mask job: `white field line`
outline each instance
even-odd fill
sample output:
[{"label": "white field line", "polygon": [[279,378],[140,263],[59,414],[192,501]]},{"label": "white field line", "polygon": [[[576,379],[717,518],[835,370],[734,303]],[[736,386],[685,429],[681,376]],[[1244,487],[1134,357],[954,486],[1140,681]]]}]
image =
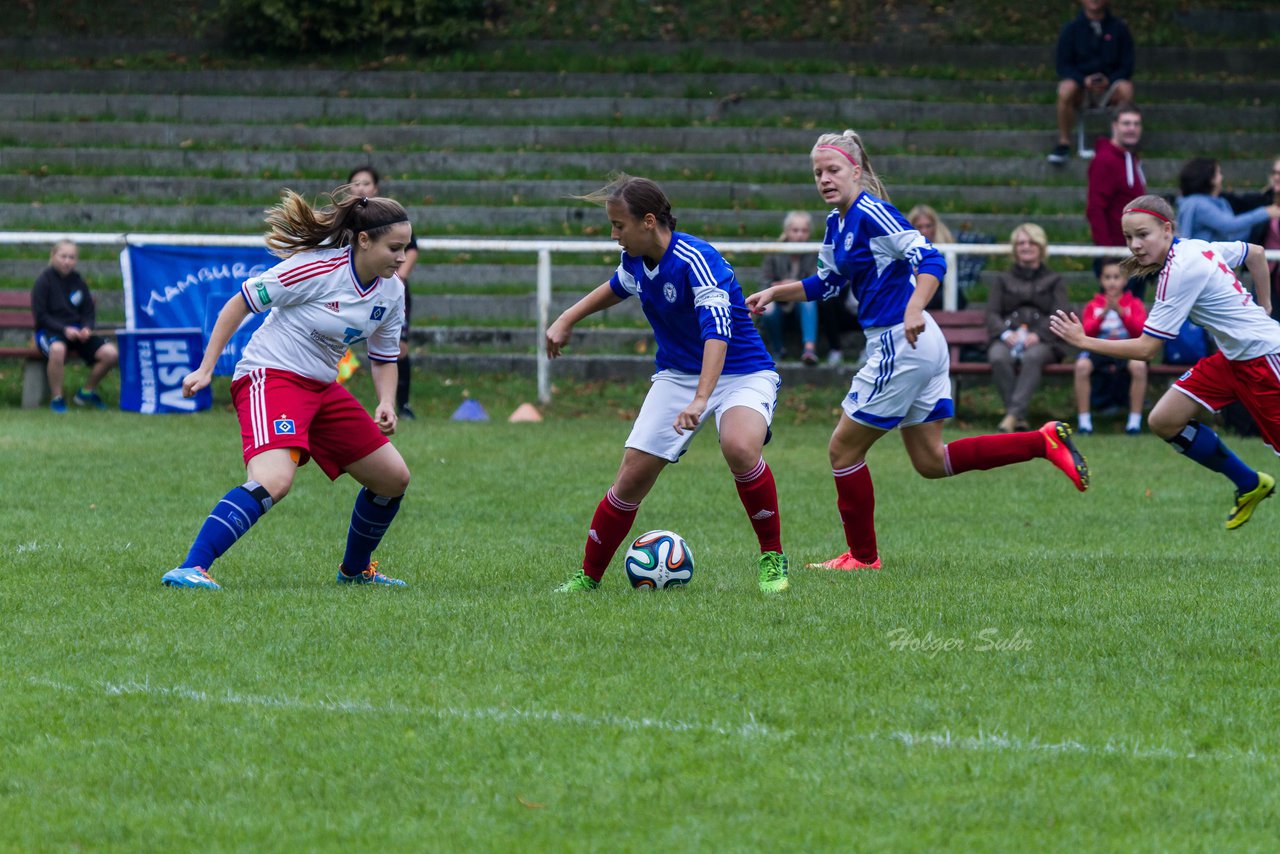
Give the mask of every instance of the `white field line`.
[{"label": "white field line", "polygon": [[556,710],[494,707],[416,707],[393,703],[376,704],[365,701],[328,698],[316,700],[307,700],[284,696],[242,694],[230,690],[210,692],[179,686],[154,685],[150,680],[121,682],[98,682],[88,686],[78,686],[32,677],[31,684],[69,693],[101,693],[105,696],[137,695],[178,699],[200,703],[302,711],[373,714],[393,714],[447,720],[513,722],[541,722],[626,731],[656,730],[665,732],[706,734],[750,739],[763,738],[789,739],[794,733],[757,723],[751,715],[746,723],[734,724],[629,717],[610,714],[596,715]]},{"label": "white field line", "polygon": [[998,732],[984,732],[980,729],[976,736],[956,735],[947,730],[937,733],[915,733],[896,731],[880,737],[899,743],[909,748],[982,752],[1041,753],[1059,755],[1121,756],[1137,759],[1162,759],[1204,761],[1239,760],[1249,762],[1271,763],[1275,758],[1252,748],[1246,749],[1232,748],[1200,752],[1174,749],[1165,746],[1145,745],[1138,739],[1109,738],[1103,745],[1088,744],[1072,739],[1055,742],[1042,741],[1035,737],[1023,738]]},{"label": "white field line", "polygon": [[[773,729],[754,720],[738,725],[629,717],[610,714],[596,715],[555,710],[490,707],[414,707],[393,703],[377,704],[366,701],[335,699],[305,700],[284,696],[242,694],[231,691],[208,692],[181,686],[164,686],[145,681],[101,682],[80,686],[31,677],[30,684],[69,693],[101,693],[105,696],[139,696],[173,698],[192,702],[301,711],[373,714],[396,714],[444,720],[511,722],[540,722],[627,731],[654,730],[677,733],[698,733],[750,739],[769,738],[785,740],[793,737],[794,731]],[[895,743],[907,748],[943,751],[1045,754],[1059,756],[1115,756],[1143,760],[1275,762],[1275,757],[1255,750],[1234,748],[1199,752],[1145,744],[1139,739],[1110,738],[1098,745],[1071,739],[1056,742],[980,730],[976,736],[957,735],[948,730],[916,733],[901,730],[843,735],[850,740]]]}]

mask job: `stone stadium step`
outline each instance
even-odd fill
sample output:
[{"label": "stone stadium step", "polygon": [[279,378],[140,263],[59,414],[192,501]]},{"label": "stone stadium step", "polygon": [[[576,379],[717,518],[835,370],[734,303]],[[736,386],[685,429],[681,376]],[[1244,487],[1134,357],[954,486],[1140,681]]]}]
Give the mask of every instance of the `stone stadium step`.
[{"label": "stone stadium step", "polygon": [[[615,157],[635,152],[666,151],[748,154],[773,153],[787,157],[803,156],[815,140],[815,131],[804,129],[700,127],[637,127],[486,125],[283,125],[191,124],[180,122],[102,121],[70,124],[53,121],[0,121],[0,139],[20,140],[26,145],[114,145],[141,148],[200,146],[238,149],[269,148],[329,148],[410,150],[428,143],[440,149],[483,152],[496,148],[567,152],[607,150]],[[908,129],[867,129],[861,133],[871,153],[891,150],[931,154],[993,151],[1036,156],[1052,145],[1052,132],[1045,127],[1032,133],[1024,130]],[[1190,150],[1222,158],[1269,155],[1276,147],[1275,132],[1248,132],[1237,125],[1226,131],[1148,131],[1142,149],[1155,157]]]},{"label": "stone stadium step", "polygon": [[[0,198],[33,200],[55,197],[87,201],[126,198],[138,201],[172,202],[195,197],[271,201],[277,199],[283,184],[309,197],[334,189],[335,179],[215,178],[192,176],[120,176],[0,175]],[[383,192],[404,202],[455,205],[562,205],[591,188],[584,180],[517,180],[489,183],[473,181],[404,179],[385,176]],[[677,207],[692,205],[713,207],[800,208],[814,207],[819,200],[811,182],[765,184],[734,181],[673,181],[664,181],[662,185]],[[932,200],[933,204],[950,201],[982,205],[1024,205],[1030,200],[1060,206],[1083,207],[1087,197],[1085,186],[1016,185],[984,186],[892,183],[889,188],[895,197]]]},{"label": "stone stadium step", "polygon": [[[319,91],[350,97],[383,95],[391,90],[422,98],[497,95],[653,96],[681,92],[703,96],[731,94],[796,94],[871,98],[940,97],[979,101],[995,98],[1042,99],[1052,83],[1038,80],[942,79],[921,72],[908,76],[882,73],[907,66],[920,67],[920,56],[899,50],[898,59],[871,74],[837,73],[614,73],[535,71],[426,72],[383,70],[372,72],[314,69],[241,70],[203,69],[192,71],[106,69],[10,69],[0,79],[0,92],[57,94],[86,93],[276,95],[312,96]],[[1261,51],[1157,51],[1138,47],[1139,91],[1143,104],[1164,101],[1222,102],[1241,98],[1274,101],[1280,82],[1268,78],[1270,59]],[[1046,81],[1051,77],[1052,47],[1048,45],[1007,52],[1004,64],[1024,68],[1045,67]],[[859,45],[852,61],[869,63],[874,53]],[[1162,80],[1160,73],[1195,74],[1200,79]],[[22,39],[22,56],[31,56],[31,42]],[[1228,73],[1235,79],[1205,79],[1205,75]],[[969,60],[959,60],[956,67],[976,67]],[[1231,63],[1217,62],[1226,53]],[[931,46],[929,59],[939,56]]]},{"label": "stone stadium step", "polygon": [[[0,203],[0,229],[78,229],[102,228],[157,232],[179,229],[211,228],[256,233],[262,230],[263,205],[141,205],[133,204],[37,202],[33,203]],[[588,204],[537,207],[439,206],[407,206],[419,235],[489,234],[493,223],[543,236],[584,236],[601,233],[607,226],[602,211]],[[732,210],[686,207],[676,211],[682,226],[723,238],[726,234],[761,235],[778,230],[781,218],[778,210]],[[1082,213],[1027,214],[1023,213],[964,213],[955,216],[976,231],[1000,235],[1032,217],[1052,235],[1078,234],[1086,226]]]},{"label": "stone stadium step", "polygon": [[[512,176],[582,176],[587,185],[604,179],[610,171],[619,169],[660,179],[710,179],[721,174],[734,181],[796,184],[810,169],[805,149],[787,154],[636,153],[562,152],[496,152],[283,150],[277,151],[113,148],[89,147],[67,148],[0,145],[0,172],[37,174],[53,169],[99,173],[107,169],[128,175],[129,170],[208,173],[212,172],[273,177],[284,185],[291,176],[328,170],[339,181],[355,164],[372,161],[384,173],[440,176],[485,175],[490,182]],[[872,153],[876,170],[892,187],[895,173],[917,182],[940,176],[953,182],[959,170],[976,180],[1034,184],[1075,179],[1084,186],[1087,162],[1074,157],[1061,167],[1047,163],[1042,152],[1023,157],[1013,156],[876,154]],[[1174,157],[1143,156],[1143,168],[1151,185],[1175,185],[1178,172],[1190,154]],[[1230,158],[1231,178],[1265,174],[1271,164],[1270,154]]]},{"label": "stone stadium step", "polygon": [[[735,128],[742,132],[770,120],[793,119],[806,124],[851,122],[860,128],[928,122],[957,127],[1039,128],[1052,119],[1051,104],[985,103],[962,99],[955,102],[892,99],[761,97],[740,94],[730,98],[564,96],[560,97],[448,98],[383,97],[372,98],[173,95],[49,94],[0,94],[0,114],[23,123],[43,120],[158,121],[197,124],[282,124],[307,121],[315,126],[357,120],[373,123],[405,122],[430,126],[434,135],[443,134],[441,145],[449,144],[447,121],[465,117],[471,122],[498,120],[508,125],[578,121],[614,123],[663,116],[668,122],[732,122],[718,128],[727,135]],[[1198,104],[1173,103],[1152,107],[1165,127],[1213,130],[1221,119],[1220,112]],[[1280,105],[1269,100],[1258,106],[1232,106],[1230,110],[1232,128],[1266,130],[1280,122]]]}]

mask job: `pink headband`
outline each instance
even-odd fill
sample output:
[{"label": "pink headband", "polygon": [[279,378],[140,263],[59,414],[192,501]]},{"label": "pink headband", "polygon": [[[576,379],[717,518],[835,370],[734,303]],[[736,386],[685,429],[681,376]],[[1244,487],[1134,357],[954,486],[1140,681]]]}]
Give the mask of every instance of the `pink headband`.
[{"label": "pink headband", "polygon": [[1155,211],[1143,208],[1134,207],[1127,210],[1125,213],[1142,213],[1147,214],[1167,223],[1171,222],[1167,217]]},{"label": "pink headband", "polygon": [[842,155],[852,164],[860,168],[860,164],[858,164],[850,154],[841,148],[830,144],[822,144],[815,147],[819,149],[828,149],[839,152]]}]

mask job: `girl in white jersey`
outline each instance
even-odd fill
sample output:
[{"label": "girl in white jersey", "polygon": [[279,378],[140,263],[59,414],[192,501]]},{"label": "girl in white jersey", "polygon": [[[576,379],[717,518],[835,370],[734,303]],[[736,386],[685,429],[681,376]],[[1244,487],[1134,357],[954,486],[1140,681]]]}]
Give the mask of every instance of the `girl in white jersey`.
[{"label": "girl in white jersey", "polygon": [[[1220,348],[1184,373],[1149,413],[1148,422],[1152,431],[1190,459],[1229,478],[1236,487],[1236,497],[1225,524],[1232,531],[1248,521],[1258,504],[1276,491],[1273,476],[1253,470],[1232,453],[1211,428],[1195,419],[1239,400],[1253,416],[1266,443],[1280,454],[1280,325],[1269,316],[1271,308],[1264,248],[1240,241],[1221,243],[1174,237],[1173,208],[1160,196],[1146,194],[1125,205],[1121,224],[1132,255],[1123,263],[1130,276],[1158,273],[1156,297],[1140,337],[1126,340],[1105,340],[1086,336],[1076,314],[1060,312],[1051,319],[1051,329],[1071,345],[1116,358],[1148,361],[1160,352],[1163,341],[1173,340],[1187,318],[1208,330]],[[1242,287],[1232,269],[1245,263],[1257,284],[1257,300]]]},{"label": "girl in white jersey", "polygon": [[942,256],[888,201],[857,134],[850,130],[820,137],[811,152],[814,179],[825,202],[835,206],[828,218],[816,276],[774,286],[749,296],[746,303],[757,313],[774,300],[831,299],[848,283],[859,303],[859,318],[867,336],[866,363],[853,380],[828,448],[848,551],[837,558],[808,567],[845,570],[881,568],[874,523],[874,491],[865,456],[873,444],[893,428],[898,428],[915,469],[926,478],[938,478],[1045,457],[1062,470],[1081,492],[1088,487],[1088,466],[1069,439],[1070,429],[1064,422],[1050,421],[1038,430],[969,438],[943,443],[943,422],[954,414],[950,393],[948,349],[942,332],[925,310],[946,270]]},{"label": "girl in white jersey", "polygon": [[709,243],[677,230],[670,203],[660,186],[647,179],[618,175],[606,188],[582,198],[604,205],[615,239],[624,251],[614,276],[564,312],[546,331],[547,356],[555,359],[569,342],[574,324],[588,316],[636,296],[655,333],[657,373],[628,439],[618,475],[593,514],[581,569],[557,589],[559,593],[594,590],[637,515],[640,504],[667,465],[678,461],[709,414],[713,416],[720,438],[721,451],[735,479],[738,494],[760,543],[758,587],[765,593],[780,593],[789,587],[774,477],[762,456],[774,410],[780,379],[748,312],[733,269]]},{"label": "girl in white jersey", "polygon": [[[183,380],[183,392],[188,398],[210,383],[214,365],[231,336],[250,313],[270,312],[245,348],[230,387],[240,420],[248,480],[222,497],[210,513],[182,564],[161,579],[167,586],[220,589],[208,572],[214,561],[289,491],[298,467],[313,458],[332,481],[346,471],[363,486],[357,495],[337,582],[401,586],[405,583],[378,572],[370,557],[395,515],[411,476],[400,454],[387,438],[396,429],[395,397],[399,335],[403,316],[404,289],[395,272],[403,262],[412,231],[404,208],[394,200],[348,195],[338,201],[342,188],[330,195],[333,207],[315,210],[298,195],[286,189],[282,201],[267,213],[267,245],[285,260],[258,277],[248,279],[220,311],[200,366]],[[337,365],[347,348],[366,340],[378,402],[374,418],[337,382]]]}]

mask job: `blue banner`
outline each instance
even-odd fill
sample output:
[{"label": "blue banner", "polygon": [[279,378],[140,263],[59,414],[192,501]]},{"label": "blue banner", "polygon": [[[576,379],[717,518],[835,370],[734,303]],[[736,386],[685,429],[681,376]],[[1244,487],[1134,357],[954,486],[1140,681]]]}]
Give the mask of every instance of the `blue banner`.
[{"label": "blue banner", "polygon": [[182,382],[186,375],[199,366],[204,352],[204,340],[200,328],[180,329],[118,330],[120,382],[120,406],[122,410],[151,414],[170,413],[189,413],[210,408],[212,404],[212,391],[208,386],[191,398],[182,397]]},{"label": "blue banner", "polygon": [[[266,271],[280,261],[263,247],[197,247],[154,245],[131,246],[121,252],[121,262],[125,294],[126,324],[129,330],[196,328],[203,330],[205,343],[221,307],[246,279]],[[220,354],[214,373],[230,376],[249,337],[265,318],[266,312],[260,315],[251,315]]]}]

